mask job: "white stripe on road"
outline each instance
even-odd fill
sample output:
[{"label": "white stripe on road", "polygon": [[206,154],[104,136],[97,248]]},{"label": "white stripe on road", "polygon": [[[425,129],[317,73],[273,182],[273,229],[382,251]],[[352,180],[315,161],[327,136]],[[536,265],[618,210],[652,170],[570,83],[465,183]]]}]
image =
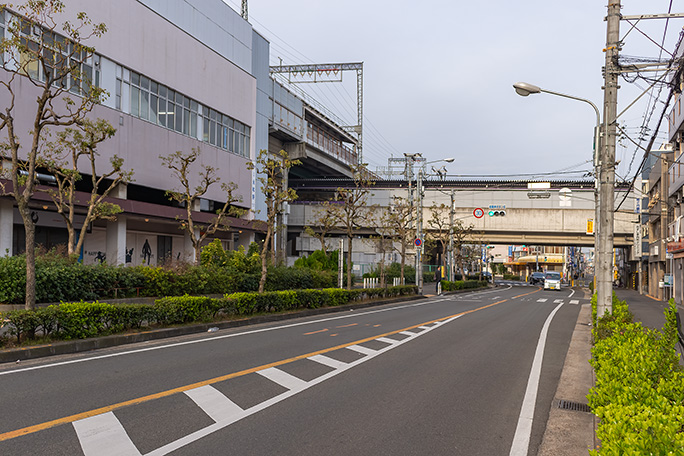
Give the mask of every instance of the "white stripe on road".
[{"label": "white stripe on road", "polygon": [[241,408],[227,397],[212,386],[208,385],[186,391],[185,394],[189,397],[211,418],[216,422],[232,419],[242,413],[243,409]]},{"label": "white stripe on road", "polygon": [[368,355],[374,354],[378,350],[375,350],[365,347],[358,345],[352,345],[348,347],[346,347],[346,348],[361,354]]},{"label": "white stripe on road", "polygon": [[258,374],[290,390],[296,391],[305,389],[307,385],[307,382],[296,377],[282,370],[272,367],[256,372]]},{"label": "white stripe on road", "polygon": [[557,303],[562,303],[565,301],[562,299],[556,299],[552,302],[559,304]]},{"label": "white stripe on road", "polygon": [[575,305],[579,304],[580,301],[578,300],[570,300],[570,304],[574,304]]},{"label": "white stripe on road", "polygon": [[322,355],[314,355],[306,359],[311,360],[334,369],[339,369],[347,366],[347,363]]},{"label": "white stripe on road", "polygon": [[406,331],[402,331],[398,333],[404,335],[408,336],[412,336],[411,337],[416,335],[417,333]]},{"label": "white stripe on road", "polygon": [[568,297],[569,298],[571,298],[574,294],[576,290],[573,289],[571,293]]},{"label": "white stripe on road", "polygon": [[389,344],[393,344],[397,342],[397,340],[392,339],[385,337],[381,337],[374,340]]},{"label": "white stripe on road", "polygon": [[[362,312],[350,312],[345,315],[276,326],[245,331],[236,333],[218,335],[200,339],[178,342],[143,348],[76,359],[22,368],[0,372],[0,376],[48,368],[93,361],[110,358],[164,349],[188,345],[215,341],[222,339],[236,337],[289,328],[331,321],[348,318],[355,318],[361,316],[433,304],[439,302],[453,300],[453,297],[436,300],[422,299],[419,302],[386,308]],[[495,291],[489,291],[480,293],[470,292],[457,296],[475,296],[490,293]],[[411,333],[408,335],[415,335],[415,333]]]},{"label": "white stripe on road", "polygon": [[[200,439],[228,426],[233,423],[252,415],[303,391],[303,389],[298,390],[290,390],[245,410],[242,414],[231,420],[227,420],[219,423],[215,423],[192,433],[146,454],[146,456],[163,456],[186,446]],[[312,387],[320,383],[360,364],[368,361],[380,355],[386,351],[397,347],[412,340],[415,337],[421,336],[442,325],[460,318],[462,314],[437,323],[428,329],[420,333],[410,333],[413,337],[406,338],[390,346],[384,348],[350,363],[343,363],[344,365],[339,368],[305,383],[307,387]],[[320,355],[314,355],[308,359],[320,360],[326,356]]]},{"label": "white stripe on road", "polygon": [[561,303],[553,310],[547,318],[542,328],[535,353],[531,370],[514,438],[509,455],[512,456],[527,456],[528,453],[536,400],[540,377],[545,345],[549,327],[552,320],[556,313],[563,304]]},{"label": "white stripe on road", "polygon": [[103,414],[73,422],[73,426],[77,434],[82,449],[85,456],[140,456],[141,454],[128,436],[123,427],[112,411]]},{"label": "white stripe on road", "polygon": [[541,298],[536,300],[538,301],[536,302],[545,302],[549,299],[545,298]]}]

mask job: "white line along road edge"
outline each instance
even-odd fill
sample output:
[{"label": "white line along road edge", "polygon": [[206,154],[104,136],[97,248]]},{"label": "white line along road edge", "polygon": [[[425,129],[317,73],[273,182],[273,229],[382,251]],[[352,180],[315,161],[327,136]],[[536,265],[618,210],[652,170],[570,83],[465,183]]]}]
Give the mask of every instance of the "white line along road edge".
[{"label": "white line along road edge", "polygon": [[545,346],[550,324],[557,311],[564,303],[560,303],[550,314],[547,318],[541,331],[534,358],[522,406],[509,456],[527,456],[528,452],[537,395]]}]

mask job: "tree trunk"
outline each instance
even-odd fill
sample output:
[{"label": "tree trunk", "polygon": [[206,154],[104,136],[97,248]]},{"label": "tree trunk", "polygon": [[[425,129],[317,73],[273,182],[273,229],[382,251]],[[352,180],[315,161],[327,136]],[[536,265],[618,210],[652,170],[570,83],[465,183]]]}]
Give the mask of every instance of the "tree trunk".
[{"label": "tree trunk", "polygon": [[352,247],[353,237],[348,235],[348,241],[347,264],[347,289],[351,290],[352,286]]},{"label": "tree trunk", "polygon": [[406,247],[405,242],[402,242],[401,249],[401,258],[400,279],[400,285],[404,285],[405,283],[405,265]]},{"label": "tree trunk", "polygon": [[35,309],[36,299],[36,277],[35,254],[35,224],[31,218],[31,212],[27,204],[19,204],[19,210],[24,222],[25,232],[25,247],[26,269],[25,309],[30,310]]},{"label": "tree trunk", "polygon": [[268,246],[272,236],[271,229],[269,228],[262,248],[261,263],[262,268],[258,291],[259,293],[263,293],[265,288],[265,284],[267,275],[267,269],[268,259],[267,261]]}]

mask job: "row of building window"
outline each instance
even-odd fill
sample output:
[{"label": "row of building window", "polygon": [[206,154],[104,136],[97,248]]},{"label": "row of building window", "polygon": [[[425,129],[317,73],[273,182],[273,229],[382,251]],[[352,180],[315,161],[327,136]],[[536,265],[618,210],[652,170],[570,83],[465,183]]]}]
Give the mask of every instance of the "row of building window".
[{"label": "row of building window", "polygon": [[130,95],[130,114],[134,116],[211,144],[241,156],[248,157],[250,148],[250,127],[217,111],[205,106],[186,96],[145,76],[128,69],[118,66],[115,99],[116,108],[123,110],[122,98],[127,91]]},{"label": "row of building window", "polygon": [[[115,97],[115,107],[122,111],[127,110],[130,115],[211,144],[238,155],[249,157],[251,128],[239,121],[199,103],[188,97],[141,74],[117,65]],[[100,87],[100,56],[92,54],[72,43],[65,37],[22,20],[20,26],[22,43],[28,50],[19,55],[19,63],[25,74],[36,80],[52,80],[54,85],[60,85],[74,94],[83,95],[90,91],[91,86]],[[5,12],[0,10],[0,38],[4,38],[6,27]],[[128,96],[130,103],[122,103],[122,96]],[[44,66],[38,56],[43,56]]]},{"label": "row of building window", "polygon": [[[83,96],[90,91],[91,86],[99,86],[99,71],[96,67],[99,63],[99,57],[51,30],[45,30],[22,19],[19,26],[21,43],[25,50],[19,56],[20,71],[35,80],[45,81],[49,80],[53,84],[68,90],[72,93]],[[0,14],[0,37],[5,38],[6,23],[4,10]],[[4,65],[4,54],[1,61]]]}]

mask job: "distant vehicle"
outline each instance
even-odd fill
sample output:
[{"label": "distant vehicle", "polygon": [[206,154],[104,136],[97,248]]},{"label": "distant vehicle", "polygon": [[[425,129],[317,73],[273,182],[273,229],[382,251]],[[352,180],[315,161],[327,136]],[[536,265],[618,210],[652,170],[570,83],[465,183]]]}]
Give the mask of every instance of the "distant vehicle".
[{"label": "distant vehicle", "polygon": [[485,280],[491,282],[492,280],[492,276],[491,272],[487,271],[483,271],[482,274]]},{"label": "distant vehicle", "polygon": [[544,285],[544,289],[552,289],[561,290],[561,276],[560,272],[547,272],[545,276]]},{"label": "distant vehicle", "polygon": [[533,284],[538,284],[543,285],[545,280],[545,274],[542,272],[533,272],[530,277],[529,279],[529,283],[535,285]]}]

